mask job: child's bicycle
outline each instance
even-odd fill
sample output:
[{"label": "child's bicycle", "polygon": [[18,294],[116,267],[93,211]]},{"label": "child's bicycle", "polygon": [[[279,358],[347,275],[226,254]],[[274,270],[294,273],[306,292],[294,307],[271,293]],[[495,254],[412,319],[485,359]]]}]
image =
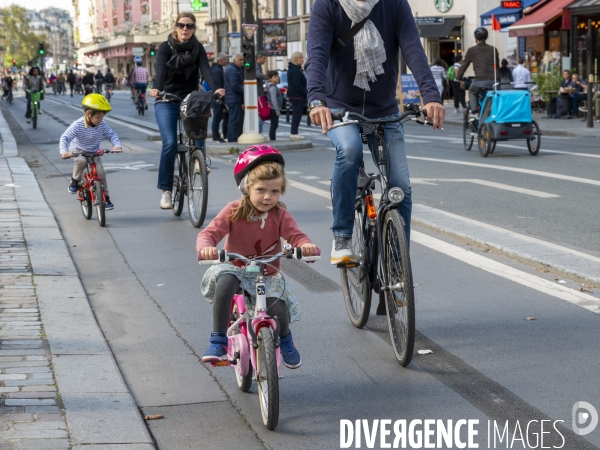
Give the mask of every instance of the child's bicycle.
[{"label": "child's bicycle", "polygon": [[[385,305],[392,346],[396,357],[400,364],[405,367],[409,364],[412,358],[415,334],[415,310],[412,272],[404,221],[398,210],[398,206],[404,200],[404,192],[398,187],[390,188],[388,179],[389,149],[384,150],[384,128],[386,124],[403,122],[409,119],[418,123],[431,125],[416,106],[410,105],[405,113],[394,119],[369,119],[359,114],[342,110],[332,114],[333,119],[343,120],[333,128],[355,124],[360,126],[361,137],[366,144],[368,134],[374,133],[377,140],[378,156],[374,159],[380,174],[370,174],[365,171],[364,164],[360,168],[354,214],[354,225],[352,239],[352,249],[358,260],[356,264],[340,264],[342,287],[346,308],[352,324],[361,329],[367,322],[370,312],[372,290],[379,294],[381,303]],[[376,182],[380,182],[382,191],[379,205],[376,209],[373,193]]]},{"label": "child's bicycle", "polygon": [[34,90],[25,90],[30,95],[31,107],[31,119],[34,130],[37,128],[37,121],[39,113],[41,94],[42,96],[42,91]]},{"label": "child's bicycle", "polygon": [[[90,220],[92,216],[93,207],[95,206],[100,227],[104,227],[106,223],[105,209],[106,195],[102,181],[96,170],[96,158],[101,157],[97,153],[81,151],[82,152],[72,151],[70,157],[83,156],[87,159],[88,168],[84,176],[84,180],[79,184],[78,195],[77,199],[81,202],[81,207],[84,218]],[[110,153],[122,153],[120,152],[113,152],[109,149],[105,149],[103,154]]]},{"label": "child's bicycle", "polygon": [[217,260],[201,260],[198,264],[217,264],[237,260],[245,262],[244,272],[256,275],[256,304],[252,305],[246,295],[234,295],[231,304],[230,326],[227,331],[228,341],[227,360],[211,364],[211,366],[233,366],[239,388],[244,392],[249,392],[253,378],[258,384],[259,401],[264,425],[272,431],[277,426],[279,415],[279,385],[281,357],[279,337],[279,322],[277,317],[269,317],[267,310],[265,277],[262,275],[263,267],[282,257],[300,259],[307,262],[320,260],[320,256],[303,257],[301,247],[292,248],[291,244],[284,244],[282,252],[272,256],[261,256],[253,258],[247,258],[242,255],[221,250]]}]

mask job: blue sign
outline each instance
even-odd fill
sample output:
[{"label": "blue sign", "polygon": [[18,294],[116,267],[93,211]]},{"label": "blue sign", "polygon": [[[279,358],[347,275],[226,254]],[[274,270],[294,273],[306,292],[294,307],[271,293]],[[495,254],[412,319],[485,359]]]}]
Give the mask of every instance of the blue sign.
[{"label": "blue sign", "polygon": [[239,38],[241,37],[241,33],[239,32],[231,32],[233,33],[229,33],[228,36],[230,38]]},{"label": "blue sign", "polygon": [[[495,17],[503,28],[513,24],[518,21],[521,17],[521,13],[516,13],[514,14],[504,14],[496,16]],[[481,16],[481,26],[491,26],[492,21],[491,16],[487,17]]]},{"label": "blue sign", "polygon": [[417,82],[412,74],[405,74],[401,75],[402,89],[402,100],[404,104],[421,103],[421,98],[419,88]]}]

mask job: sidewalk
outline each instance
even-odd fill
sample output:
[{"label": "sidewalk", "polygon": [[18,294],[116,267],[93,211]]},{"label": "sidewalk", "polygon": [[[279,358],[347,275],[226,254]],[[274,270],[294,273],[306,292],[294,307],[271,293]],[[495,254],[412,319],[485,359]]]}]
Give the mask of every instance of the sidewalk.
[{"label": "sidewalk", "polygon": [[[543,135],[582,137],[600,137],[600,123],[594,123],[594,128],[587,128],[587,121],[581,118],[567,120],[561,119],[546,119],[546,113],[533,112],[533,119],[538,123]],[[463,110],[458,114],[454,112],[453,102],[446,101],[444,105],[446,109],[446,113],[445,122],[451,124],[458,125],[462,125],[463,121]]]},{"label": "sidewalk", "polygon": [[4,118],[0,112],[0,136],[2,140],[0,151],[0,450],[32,449],[151,450],[155,448],[142,417],[123,379],[94,316],[81,282],[55,219],[43,196],[35,177],[23,159],[19,158],[16,143]]}]

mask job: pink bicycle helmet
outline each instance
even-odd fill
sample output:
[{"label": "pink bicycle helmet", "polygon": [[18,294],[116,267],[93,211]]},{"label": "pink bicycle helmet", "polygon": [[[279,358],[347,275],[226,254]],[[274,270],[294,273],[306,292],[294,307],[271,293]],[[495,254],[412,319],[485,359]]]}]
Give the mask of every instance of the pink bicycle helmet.
[{"label": "pink bicycle helmet", "polygon": [[234,168],[234,176],[237,186],[239,187],[242,180],[252,169],[266,162],[276,162],[284,166],[285,166],[283,155],[276,149],[268,145],[253,145],[240,154]]}]

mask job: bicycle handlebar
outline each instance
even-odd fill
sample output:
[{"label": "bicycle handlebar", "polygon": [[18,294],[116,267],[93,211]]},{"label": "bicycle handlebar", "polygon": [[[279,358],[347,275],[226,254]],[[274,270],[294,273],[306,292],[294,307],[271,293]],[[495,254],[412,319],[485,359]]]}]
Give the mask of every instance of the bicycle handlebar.
[{"label": "bicycle handlebar", "polygon": [[[99,156],[97,152],[79,151],[68,152],[72,155],[67,158],[64,159],[67,159],[77,156],[82,156],[86,157]],[[114,151],[111,149],[97,149],[99,150],[103,150],[104,154],[111,153],[113,153],[118,154],[123,152],[121,151]]]},{"label": "bicycle handlebar", "polygon": [[[167,96],[171,97],[171,100],[176,100],[181,101],[183,100],[174,94],[169,93],[165,91],[159,91],[158,96],[159,94],[158,100],[163,101],[168,101]],[[220,98],[220,96],[215,92],[214,91],[213,96],[214,97]]]},{"label": "bicycle handlebar", "polygon": [[210,260],[199,259],[199,265],[213,265],[236,260],[240,260],[247,264],[254,262],[263,265],[269,264],[282,257],[292,258],[309,262],[317,261],[321,259],[320,255],[314,256],[303,256],[301,247],[292,248],[290,244],[285,244],[283,251],[267,259],[252,258],[248,258],[240,254],[223,250],[218,250],[218,259]]},{"label": "bicycle handlebar", "polygon": [[[334,125],[331,129],[352,124],[368,124],[379,125],[402,122],[411,116],[416,116],[410,118],[410,120],[422,125],[426,125],[433,126],[433,123],[426,120],[426,112],[419,108],[415,108],[410,105],[406,111],[398,117],[393,119],[386,119],[382,118],[374,119],[370,119],[360,114],[342,109],[332,114],[332,120],[341,120],[341,123]],[[353,117],[356,120],[352,120]]]}]

